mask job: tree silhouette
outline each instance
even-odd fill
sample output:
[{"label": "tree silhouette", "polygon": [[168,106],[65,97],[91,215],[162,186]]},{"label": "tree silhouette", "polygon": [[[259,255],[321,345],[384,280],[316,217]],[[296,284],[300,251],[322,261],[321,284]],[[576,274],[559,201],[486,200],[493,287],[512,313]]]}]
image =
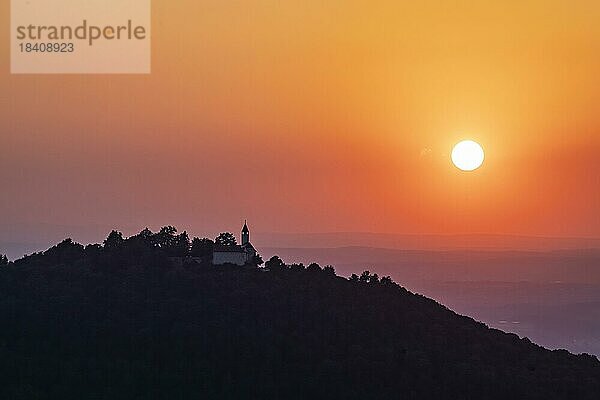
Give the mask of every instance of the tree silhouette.
[{"label": "tree silhouette", "polygon": [[198,239],[200,238],[193,238],[191,246],[191,255],[197,257],[206,257],[212,254],[214,247],[214,242],[207,238]]},{"label": "tree silhouette", "polygon": [[270,271],[275,272],[279,272],[284,271],[286,267],[284,262],[277,256],[273,256],[265,263],[265,267],[269,269]]},{"label": "tree silhouette", "polygon": [[228,232],[223,232],[225,233],[220,233],[215,240],[216,243],[220,245],[227,246],[233,246],[237,244],[235,236],[232,233]]},{"label": "tree silhouette", "polygon": [[80,244],[73,242],[72,239],[68,238],[44,252],[44,255],[50,259],[56,262],[66,262],[71,260],[82,256],[84,251],[84,247]]},{"label": "tree silhouette", "polygon": [[169,249],[174,247],[176,243],[176,237],[177,229],[172,226],[166,226],[161,228],[159,232],[153,236],[153,243],[157,246],[164,249]]},{"label": "tree silhouette", "polygon": [[359,280],[360,282],[364,283],[368,283],[370,279],[370,271],[366,270],[360,275]]},{"label": "tree silhouette", "polygon": [[385,276],[381,278],[380,283],[383,285],[390,285],[390,286],[394,284],[394,282],[391,278],[390,276]]},{"label": "tree silhouette", "polygon": [[305,270],[305,267],[303,263],[294,263],[290,265],[290,270],[295,271],[301,271]]},{"label": "tree silhouette", "polygon": [[148,228],[144,228],[137,236],[137,237],[146,243],[147,243],[151,244],[154,233]]},{"label": "tree silhouette", "polygon": [[191,247],[190,239],[186,231],[185,231],[180,234],[176,236],[171,250],[172,255],[180,257],[184,257],[189,255]]},{"label": "tree silhouette", "polygon": [[375,273],[369,277],[369,283],[379,283],[379,279],[378,274]]},{"label": "tree silhouette", "polygon": [[312,272],[320,272],[321,270],[321,268],[319,264],[315,263],[312,263],[307,267],[307,271]]},{"label": "tree silhouette", "polygon": [[335,276],[335,269],[332,265],[328,265],[323,268],[323,272],[330,276]]},{"label": "tree silhouette", "polygon": [[124,239],[122,233],[118,231],[114,230],[112,230],[108,236],[103,242],[105,247],[108,248],[115,248],[119,246],[124,243]]},{"label": "tree silhouette", "polygon": [[0,254],[0,267],[7,266],[9,262],[9,261],[6,255],[2,254]]}]

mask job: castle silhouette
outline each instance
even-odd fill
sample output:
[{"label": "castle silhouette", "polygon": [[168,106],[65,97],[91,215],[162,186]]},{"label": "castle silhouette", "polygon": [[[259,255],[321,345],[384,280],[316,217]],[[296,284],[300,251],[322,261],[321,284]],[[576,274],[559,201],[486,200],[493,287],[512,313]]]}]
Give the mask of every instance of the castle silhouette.
[{"label": "castle silhouette", "polygon": [[247,225],[247,221],[245,221],[241,231],[241,245],[227,245],[215,244],[213,252],[213,265],[233,264],[241,266],[252,263],[257,254],[256,250],[250,241],[250,233]]}]

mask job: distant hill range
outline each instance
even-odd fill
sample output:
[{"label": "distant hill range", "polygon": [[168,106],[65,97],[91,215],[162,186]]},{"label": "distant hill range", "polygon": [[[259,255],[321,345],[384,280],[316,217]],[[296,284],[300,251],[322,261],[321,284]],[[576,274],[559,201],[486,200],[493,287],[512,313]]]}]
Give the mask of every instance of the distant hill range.
[{"label": "distant hill range", "polygon": [[597,399],[600,392],[600,363],[595,356],[571,354],[563,350],[549,351],[525,339],[496,330],[454,312],[428,298],[411,293],[388,278],[367,273],[347,279],[336,275],[332,268],[298,265],[286,266],[277,258],[270,259],[268,269],[188,264],[174,268],[166,251],[142,235],[122,240],[112,233],[104,245],[81,246],[67,240],[43,253],[0,267],[0,398],[13,399],[312,399]]},{"label": "distant hill range", "polygon": [[591,248],[600,249],[600,238],[550,237],[511,235],[485,234],[441,235],[429,234],[397,234],[350,232],[334,232],[330,233],[260,233],[256,234],[255,244],[260,247],[285,248],[328,248],[353,246],[411,250],[458,250],[462,249],[479,250],[523,250],[540,251],[570,249],[587,249]]},{"label": "distant hill range", "polygon": [[381,273],[394,276],[404,282],[416,282],[429,280],[444,281],[495,281],[512,282],[525,281],[551,283],[560,282],[583,283],[600,283],[600,249],[583,249],[543,251],[487,250],[475,249],[445,250],[436,251],[430,250],[407,250],[354,246],[327,248],[281,248],[261,247],[262,253],[267,257],[276,254],[290,262],[306,262],[314,261],[324,264],[334,264],[345,274],[360,272],[366,266],[371,266]]}]

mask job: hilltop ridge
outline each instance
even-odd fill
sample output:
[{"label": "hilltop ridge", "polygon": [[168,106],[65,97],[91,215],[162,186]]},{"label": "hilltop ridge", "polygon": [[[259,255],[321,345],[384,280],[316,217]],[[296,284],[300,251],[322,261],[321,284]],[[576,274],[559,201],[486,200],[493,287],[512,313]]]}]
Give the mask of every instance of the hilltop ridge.
[{"label": "hilltop ridge", "polygon": [[114,236],[102,245],[82,246],[67,240],[41,254],[29,256],[0,268],[0,325],[0,397],[13,399],[162,398],[239,398],[450,399],[470,398],[487,399],[596,399],[600,389],[600,363],[594,356],[547,350],[513,334],[492,329],[468,317],[461,316],[430,299],[410,292],[391,280],[368,272],[347,279],[336,275],[332,267],[285,265],[278,257],[267,261],[267,269],[192,263],[173,267],[166,251],[139,236],[116,241]]}]

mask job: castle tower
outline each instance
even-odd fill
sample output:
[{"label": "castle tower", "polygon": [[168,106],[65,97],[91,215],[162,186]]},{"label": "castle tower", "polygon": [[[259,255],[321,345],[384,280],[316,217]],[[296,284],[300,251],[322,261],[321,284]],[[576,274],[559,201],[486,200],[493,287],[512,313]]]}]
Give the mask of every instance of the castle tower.
[{"label": "castle tower", "polygon": [[248,229],[246,221],[245,222],[241,232],[241,244],[242,246],[248,244],[249,242],[249,229]]}]

